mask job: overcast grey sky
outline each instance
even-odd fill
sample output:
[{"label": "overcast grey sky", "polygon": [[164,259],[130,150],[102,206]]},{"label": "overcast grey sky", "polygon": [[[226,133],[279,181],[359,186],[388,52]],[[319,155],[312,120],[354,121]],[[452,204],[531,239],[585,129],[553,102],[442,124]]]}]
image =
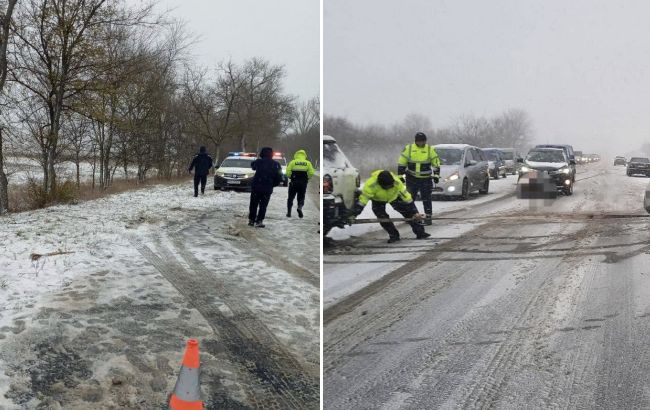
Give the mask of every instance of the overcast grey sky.
[{"label": "overcast grey sky", "polygon": [[[281,64],[285,66],[287,74],[285,91],[305,100],[320,94],[320,7],[319,0],[280,0],[276,1],[256,0],[159,0],[159,10],[172,9],[171,15],[185,21],[187,29],[200,37],[200,42],[191,49],[200,65],[215,66],[219,62],[231,58],[237,63],[252,57],[262,57],[275,64]],[[137,4],[139,0],[129,0]]]},{"label": "overcast grey sky", "polygon": [[650,1],[553,0],[526,1],[516,0],[467,1],[459,0],[405,0],[400,2],[384,0],[324,0],[324,111],[326,115],[341,115],[359,123],[376,122],[390,124],[413,112],[427,115],[436,127],[446,126],[453,117],[462,114],[489,116],[511,108],[522,108],[531,115],[538,141],[568,141],[577,149],[605,151],[614,143],[613,154],[637,148],[650,137]]}]

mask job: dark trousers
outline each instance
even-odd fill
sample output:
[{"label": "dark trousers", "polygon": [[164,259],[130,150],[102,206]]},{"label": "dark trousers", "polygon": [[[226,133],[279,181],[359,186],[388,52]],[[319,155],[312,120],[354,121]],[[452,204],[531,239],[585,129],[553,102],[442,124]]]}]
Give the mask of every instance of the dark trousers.
[{"label": "dark trousers", "polygon": [[249,220],[256,222],[262,222],[265,217],[267,207],[270,200],[271,194],[263,193],[252,191],[251,193],[249,209]]},{"label": "dark trousers", "polygon": [[406,185],[407,189],[412,196],[414,201],[419,191],[421,199],[423,203],[424,213],[428,215],[432,215],[432,192],[433,186],[432,179],[428,178],[418,178],[407,176],[406,179]]},{"label": "dark trousers", "polygon": [[207,175],[194,175],[194,197],[198,196],[198,191],[199,185],[200,183],[201,189],[201,193],[203,194],[205,190],[205,188],[207,181]]},{"label": "dark trousers", "polygon": [[287,207],[289,211],[292,208],[294,199],[297,195],[297,205],[300,210],[304,205],[307,186],[307,181],[292,181],[289,185]]},{"label": "dark trousers", "polygon": [[[418,211],[413,201],[409,203],[398,201],[394,201],[389,204],[405,218],[412,218]],[[387,203],[372,201],[372,209],[377,218],[389,218],[386,208]],[[388,233],[391,238],[400,236],[398,231],[392,222],[382,222],[380,224],[384,230]],[[414,233],[418,235],[425,233],[425,229],[420,223],[414,222],[409,222]]]}]

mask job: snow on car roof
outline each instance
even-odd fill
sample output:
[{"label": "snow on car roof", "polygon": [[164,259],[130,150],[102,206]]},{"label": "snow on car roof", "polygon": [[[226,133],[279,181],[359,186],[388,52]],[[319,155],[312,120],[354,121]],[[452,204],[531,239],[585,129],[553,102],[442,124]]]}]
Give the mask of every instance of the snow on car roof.
[{"label": "snow on car roof", "polygon": [[440,148],[459,149],[463,149],[467,147],[474,147],[468,144],[438,144],[433,146],[435,147],[433,148]]}]

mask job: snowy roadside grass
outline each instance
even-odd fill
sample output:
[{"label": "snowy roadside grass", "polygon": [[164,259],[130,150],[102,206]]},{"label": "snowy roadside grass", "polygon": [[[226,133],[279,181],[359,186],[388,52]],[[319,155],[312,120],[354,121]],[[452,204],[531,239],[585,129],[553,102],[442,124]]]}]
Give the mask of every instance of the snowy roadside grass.
[{"label": "snowy roadside grass", "polygon": [[[188,336],[202,339],[205,376],[203,385],[205,396],[215,400],[215,394],[225,394],[234,401],[245,402],[247,385],[240,379],[238,367],[231,363],[206,320],[164,274],[143,257],[138,245],[148,247],[170,266],[178,266],[193,275],[193,269],[173,247],[172,238],[180,238],[184,247],[201,262],[208,272],[224,282],[259,320],[291,351],[307,363],[309,368],[319,369],[319,289],[301,278],[308,269],[318,281],[318,213],[309,205],[305,219],[286,221],[286,188],[277,188],[269,207],[267,229],[261,230],[246,227],[254,236],[254,242],[235,232],[246,219],[249,194],[208,190],[205,196],[194,199],[191,184],[160,185],[72,205],[62,205],[0,218],[0,281],[7,284],[0,291],[0,391],[0,408],[39,408],[50,405],[65,408],[100,408],[143,408],[141,403],[163,403],[173,384],[184,341]],[[291,262],[287,267],[254,249],[258,244],[268,246],[266,251]],[[206,283],[208,292],[215,290],[211,304],[227,309],[213,283]],[[170,249],[172,258],[168,259],[160,246]],[[74,389],[65,387],[68,381],[79,383]],[[44,383],[34,383],[34,374]],[[64,366],[72,360],[76,366]]]},{"label": "snowy roadside grass", "polygon": [[[30,304],[41,293],[55,290],[63,287],[78,275],[110,266],[112,260],[128,260],[135,255],[132,246],[127,238],[127,234],[154,230],[162,224],[197,214],[209,212],[225,208],[233,193],[209,193],[203,197],[192,198],[192,188],[186,185],[165,186],[159,185],[146,190],[128,192],[74,205],[61,205],[35,211],[13,214],[0,218],[0,327],[6,326],[9,311],[19,311]],[[54,255],[31,258],[34,254],[45,255],[50,253]]]}]

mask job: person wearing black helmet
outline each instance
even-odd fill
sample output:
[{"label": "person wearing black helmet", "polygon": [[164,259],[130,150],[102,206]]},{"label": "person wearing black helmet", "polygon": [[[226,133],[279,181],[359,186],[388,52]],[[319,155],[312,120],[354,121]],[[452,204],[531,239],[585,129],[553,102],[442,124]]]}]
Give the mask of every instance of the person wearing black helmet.
[{"label": "person wearing black helmet", "polygon": [[[365,183],[360,196],[352,212],[351,218],[354,218],[360,214],[369,201],[372,201],[372,209],[377,218],[388,219],[389,217],[386,211],[386,204],[389,204],[399,213],[406,218],[420,219],[417,209],[410,194],[399,177],[387,170],[379,170],[372,173],[370,178]],[[396,242],[400,240],[400,234],[392,222],[387,221],[379,223],[382,227],[389,235],[388,243]],[[413,231],[416,235],[416,239],[425,239],[431,235],[426,233],[423,225],[417,221],[414,220],[409,222]]]},{"label": "person wearing black helmet", "polygon": [[426,143],[427,139],[425,133],[419,132],[415,134],[413,144],[406,145],[398,160],[398,175],[405,175],[406,186],[408,190],[414,198],[420,193],[426,218],[426,225],[431,225],[432,209],[432,181],[437,184],[439,179],[440,160],[434,148]]},{"label": "person wearing black helmet", "polygon": [[273,155],[273,150],[269,147],[265,147],[260,150],[259,158],[252,162],[251,166],[255,173],[251,186],[251,192],[249,208],[249,226],[254,226],[257,228],[265,228],[263,221],[265,218],[266,210],[274,188],[280,184],[283,178],[281,165],[276,161],[272,159]]},{"label": "person wearing black helmet", "polygon": [[199,153],[194,157],[187,172],[191,173],[194,168],[194,197],[198,197],[198,189],[200,184],[202,196],[204,194],[207,181],[207,177],[213,165],[213,159],[207,154],[205,145],[199,148]]}]

